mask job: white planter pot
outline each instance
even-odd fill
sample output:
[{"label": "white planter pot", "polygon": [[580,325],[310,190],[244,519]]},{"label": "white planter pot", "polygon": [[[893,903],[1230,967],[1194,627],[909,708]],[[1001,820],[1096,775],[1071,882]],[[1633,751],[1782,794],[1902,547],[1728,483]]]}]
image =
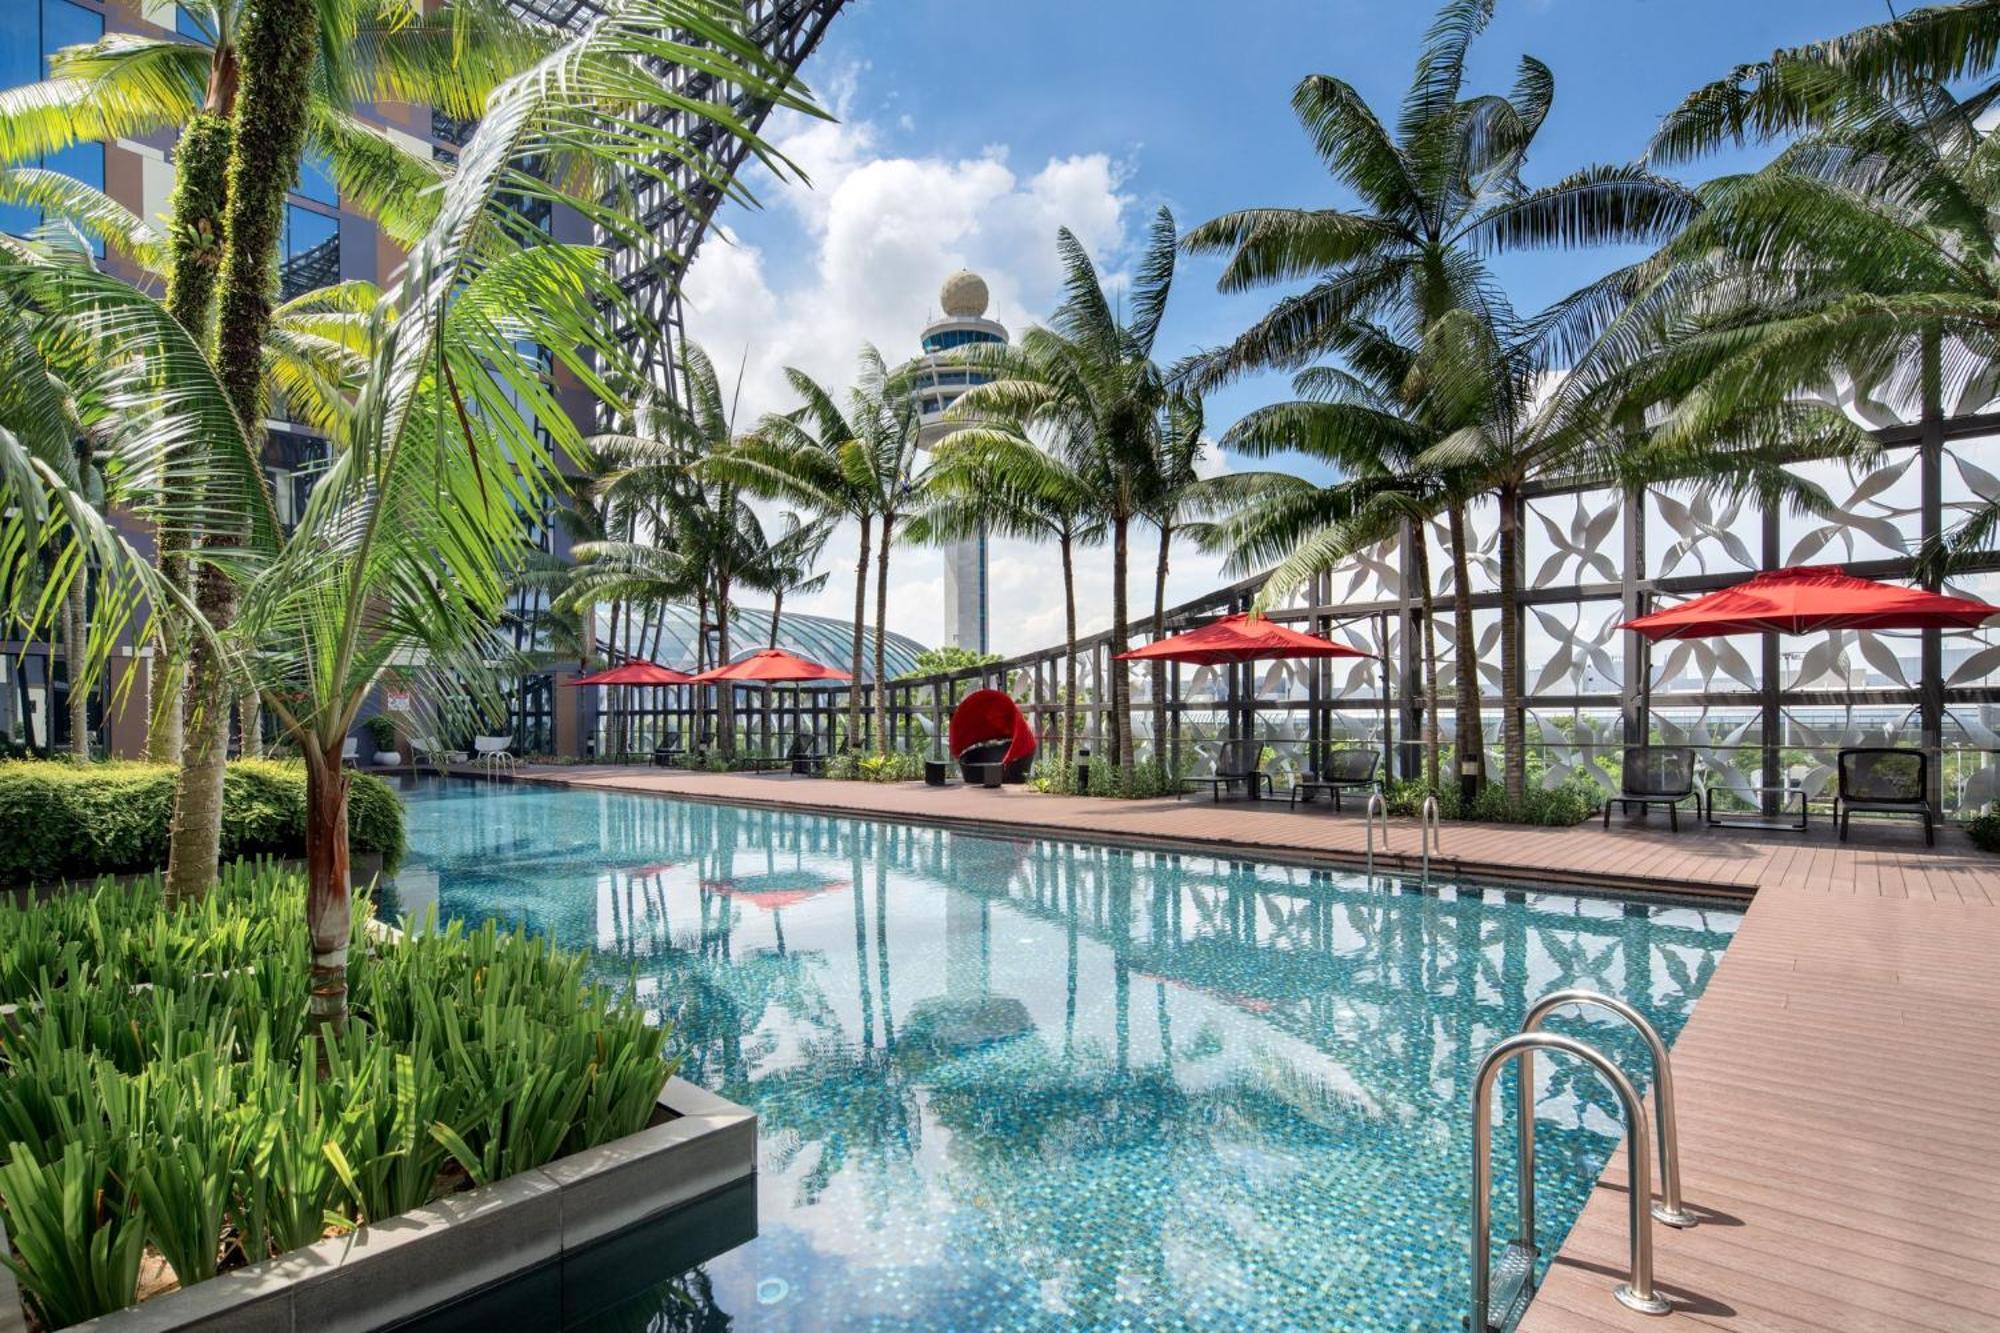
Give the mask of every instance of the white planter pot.
[{"label": "white planter pot", "polygon": [[376,751],[373,755],[373,762],[378,766],[393,766],[398,765],[403,761],[400,752],[393,750]]}]

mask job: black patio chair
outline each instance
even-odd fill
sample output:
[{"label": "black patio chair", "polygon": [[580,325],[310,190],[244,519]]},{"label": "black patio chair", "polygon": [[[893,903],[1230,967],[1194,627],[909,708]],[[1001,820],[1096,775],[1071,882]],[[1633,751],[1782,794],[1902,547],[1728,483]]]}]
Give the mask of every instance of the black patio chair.
[{"label": "black patio chair", "polygon": [[1320,772],[1315,775],[1310,774],[1294,782],[1290,799],[1294,807],[1301,798],[1311,803],[1316,792],[1325,791],[1331,794],[1336,811],[1341,810],[1341,792],[1347,789],[1366,789],[1375,786],[1382,756],[1379,750],[1348,749],[1333,752],[1327,756]]},{"label": "black patio chair", "polygon": [[794,775],[815,776],[822,773],[828,756],[817,746],[816,738],[800,735],[795,737],[789,754],[790,769]]},{"label": "black patio chair", "polygon": [[671,767],[675,759],[682,755],[683,749],[679,742],[678,731],[667,731],[652,752],[651,762],[654,767],[663,768]]},{"label": "black patio chair", "polygon": [[1621,813],[1629,813],[1631,806],[1638,805],[1643,815],[1649,806],[1659,805],[1668,808],[1672,830],[1678,831],[1678,806],[1681,802],[1696,799],[1694,787],[1695,752],[1692,747],[1627,746],[1623,753],[1621,792],[1604,800],[1603,827],[1608,828],[1612,804],[1621,805]]},{"label": "black patio chair", "polygon": [[1847,840],[1851,813],[1856,810],[1921,816],[1927,845],[1935,845],[1934,814],[1928,798],[1928,754],[1920,750],[1898,747],[1857,747],[1840,750],[1837,757],[1838,785],[1834,812],[1841,842]]},{"label": "black patio chair", "polygon": [[1264,742],[1260,739],[1241,738],[1225,741],[1219,752],[1215,769],[1210,775],[1183,778],[1181,787],[1176,794],[1177,799],[1186,794],[1189,784],[1204,784],[1210,788],[1213,800],[1219,802],[1221,792],[1232,785],[1242,785],[1251,799],[1256,799],[1260,781],[1264,790],[1274,796],[1273,778],[1261,770],[1261,756]]}]

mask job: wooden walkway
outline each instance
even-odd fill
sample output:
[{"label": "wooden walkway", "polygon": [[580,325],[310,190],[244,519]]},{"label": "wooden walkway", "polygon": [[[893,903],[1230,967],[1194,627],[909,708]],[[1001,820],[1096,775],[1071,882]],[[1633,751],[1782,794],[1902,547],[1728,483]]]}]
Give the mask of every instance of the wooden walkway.
[{"label": "wooden walkway", "polygon": [[[1746,918],[1674,1048],[1686,1199],[1706,1220],[1686,1232],[1655,1227],[1657,1285],[1677,1306],[1666,1318],[1629,1313],[1610,1296],[1625,1264],[1623,1155],[1614,1155],[1522,1326],[1533,1333],[1709,1327],[1794,1333],[1822,1330],[2000,1330],[2000,909],[2000,858],[1980,854],[1954,829],[1931,851],[1909,822],[1860,830],[1843,846],[1823,820],[1808,834],[1699,829],[1687,818],[1677,835],[1656,815],[1650,823],[1556,829],[1446,825],[1442,873],[1753,895]],[[1366,842],[1360,811],[1288,811],[1281,803],[1101,800],[1001,791],[612,768],[523,768],[524,779],[982,829],[1215,846],[1254,855],[1358,861]],[[1411,864],[1418,840],[1412,820],[1393,820],[1391,859]]]}]

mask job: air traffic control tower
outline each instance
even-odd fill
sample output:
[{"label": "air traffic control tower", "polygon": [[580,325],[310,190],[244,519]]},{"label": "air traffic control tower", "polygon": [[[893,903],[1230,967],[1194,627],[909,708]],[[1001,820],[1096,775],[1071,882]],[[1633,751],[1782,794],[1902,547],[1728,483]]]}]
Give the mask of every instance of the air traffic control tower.
[{"label": "air traffic control tower", "polygon": [[[966,269],[948,276],[940,291],[941,317],[924,327],[921,342],[926,364],[915,381],[921,416],[920,448],[931,449],[962,426],[943,420],[943,414],[968,387],[987,378],[977,372],[944,364],[946,353],[969,344],[1008,342],[1007,330],[986,316],[989,294],[984,280]],[[984,652],[989,650],[988,541],[983,530],[976,537],[957,541],[944,549],[944,642]]]}]

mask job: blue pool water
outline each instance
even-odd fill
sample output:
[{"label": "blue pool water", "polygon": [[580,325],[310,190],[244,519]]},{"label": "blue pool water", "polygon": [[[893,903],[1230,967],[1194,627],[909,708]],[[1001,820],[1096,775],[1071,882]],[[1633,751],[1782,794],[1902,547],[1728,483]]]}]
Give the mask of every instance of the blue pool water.
[{"label": "blue pool water", "polygon": [[[757,1110],[762,1130],[756,1237],[688,1271],[674,1271],[590,1327],[1000,1329],[1089,1327],[1457,1330],[1466,1307],[1470,1073],[1547,990],[1580,984],[1630,1000],[1672,1040],[1719,959],[1739,918],[1727,908],[1446,883],[1425,893],[1400,880],[1240,860],[952,832],[606,793],[434,780],[407,793],[411,855],[393,894],[404,910],[516,922],[592,953],[603,978],[631,982],[652,1013],[676,1026],[686,1077]],[[1615,1102],[1590,1075],[1546,1058],[1537,1064],[1540,1214],[1546,1250],[1567,1230],[1617,1138]],[[1550,1026],[1583,1028],[1641,1074],[1644,1054],[1621,1030],[1563,1017]],[[1495,1204],[1504,1229],[1514,1191],[1504,1161]]]}]

